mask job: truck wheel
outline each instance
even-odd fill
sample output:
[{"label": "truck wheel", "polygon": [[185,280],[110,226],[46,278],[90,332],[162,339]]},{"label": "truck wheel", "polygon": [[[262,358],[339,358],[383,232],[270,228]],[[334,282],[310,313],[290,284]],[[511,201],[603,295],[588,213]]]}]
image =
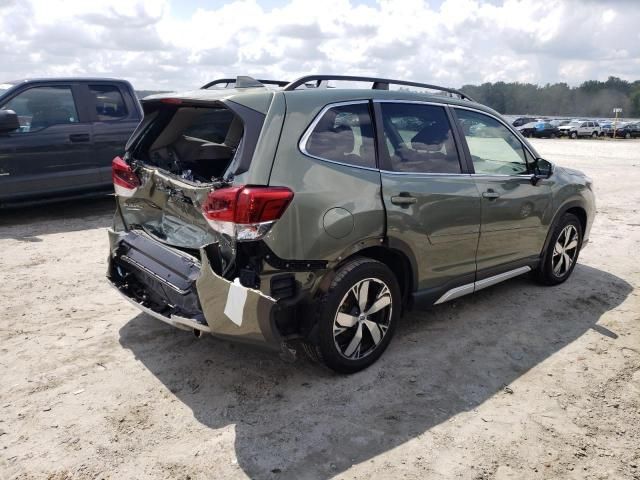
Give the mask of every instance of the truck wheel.
[{"label": "truck wheel", "polygon": [[318,301],[317,316],[317,340],[315,344],[305,342],[305,350],[312,359],[320,361],[330,368],[341,373],[354,373],[371,365],[381,356],[391,340],[400,314],[401,304],[401,294],[397,279],[388,267],[379,261],[367,258],[356,258],[343,266],[338,270],[328,290]]},{"label": "truck wheel", "polygon": [[631,138],[631,134],[628,132],[626,132],[625,135],[625,139],[629,139]]},{"label": "truck wheel", "polygon": [[577,139],[578,135],[576,131],[574,131],[570,133],[570,138],[575,139]]},{"label": "truck wheel", "polygon": [[595,131],[594,131],[591,136],[592,136],[593,139],[596,139],[598,137],[598,133]]},{"label": "truck wheel", "polygon": [[547,249],[536,272],[537,280],[544,285],[557,285],[567,280],[575,267],[582,244],[582,227],[577,217],[569,213],[565,213],[554,230]]}]

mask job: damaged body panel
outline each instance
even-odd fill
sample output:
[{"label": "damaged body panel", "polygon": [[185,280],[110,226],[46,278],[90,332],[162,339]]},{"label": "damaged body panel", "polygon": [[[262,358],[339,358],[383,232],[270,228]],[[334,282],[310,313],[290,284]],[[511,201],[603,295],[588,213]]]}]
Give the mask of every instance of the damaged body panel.
[{"label": "damaged body panel", "polygon": [[118,232],[109,230],[111,252],[107,276],[115,288],[133,304],[152,316],[178,328],[202,332],[255,344],[263,344],[277,350],[280,345],[280,337],[271,325],[275,301],[258,290],[248,288],[221,277],[208,260],[207,249],[201,248],[202,263],[196,258],[165,246],[140,231]]}]

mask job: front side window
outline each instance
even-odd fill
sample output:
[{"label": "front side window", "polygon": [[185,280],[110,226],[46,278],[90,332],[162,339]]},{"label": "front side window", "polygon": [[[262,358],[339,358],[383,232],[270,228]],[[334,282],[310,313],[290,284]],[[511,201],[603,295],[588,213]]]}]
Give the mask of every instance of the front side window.
[{"label": "front side window", "polygon": [[432,105],[401,103],[381,103],[381,109],[385,143],[389,154],[391,171],[402,172],[439,173],[460,173],[461,169],[458,154],[449,121],[444,107]]},{"label": "front side window", "polygon": [[89,85],[89,89],[92,96],[95,100],[97,119],[100,121],[117,120],[127,117],[127,112],[124,100],[120,91],[116,86],[110,85]]},{"label": "front side window", "polygon": [[327,110],[316,125],[306,141],[305,150],[310,155],[324,159],[357,166],[375,168],[375,153],[373,129],[368,104],[364,103],[358,103],[333,107]]},{"label": "front side window", "polygon": [[465,136],[470,152],[476,173],[494,175],[517,175],[529,173],[524,146],[510,130],[494,118],[480,113],[461,109],[455,109],[457,117]]},{"label": "front side window", "polygon": [[21,93],[2,106],[1,109],[15,111],[18,116],[20,125],[19,132],[24,133],[37,131],[54,125],[75,123],[79,121],[75,104],[70,87],[65,86],[34,87]]}]

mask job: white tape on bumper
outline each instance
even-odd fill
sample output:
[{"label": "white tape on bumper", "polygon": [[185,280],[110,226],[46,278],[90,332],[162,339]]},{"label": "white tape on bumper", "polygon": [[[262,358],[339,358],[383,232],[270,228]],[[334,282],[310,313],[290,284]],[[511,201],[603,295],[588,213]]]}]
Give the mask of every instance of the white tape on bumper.
[{"label": "white tape on bumper", "polygon": [[244,309],[247,297],[247,288],[240,284],[239,278],[236,278],[230,286],[224,310],[224,314],[234,323],[239,326],[242,324]]}]

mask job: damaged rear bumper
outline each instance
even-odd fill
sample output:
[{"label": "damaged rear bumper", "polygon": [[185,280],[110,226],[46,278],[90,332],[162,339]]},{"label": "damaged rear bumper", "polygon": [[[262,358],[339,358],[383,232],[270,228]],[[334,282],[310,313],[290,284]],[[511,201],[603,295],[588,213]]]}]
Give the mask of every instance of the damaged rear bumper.
[{"label": "damaged rear bumper", "polygon": [[135,231],[118,232],[109,229],[110,251],[107,276],[111,284],[129,301],[144,312],[174,327],[250,343],[263,345],[275,349],[282,349],[282,339],[275,325],[276,317],[280,309],[276,301],[258,290],[248,288],[224,278],[214,271],[207,247],[200,249],[200,259],[164,245],[142,232]]}]

